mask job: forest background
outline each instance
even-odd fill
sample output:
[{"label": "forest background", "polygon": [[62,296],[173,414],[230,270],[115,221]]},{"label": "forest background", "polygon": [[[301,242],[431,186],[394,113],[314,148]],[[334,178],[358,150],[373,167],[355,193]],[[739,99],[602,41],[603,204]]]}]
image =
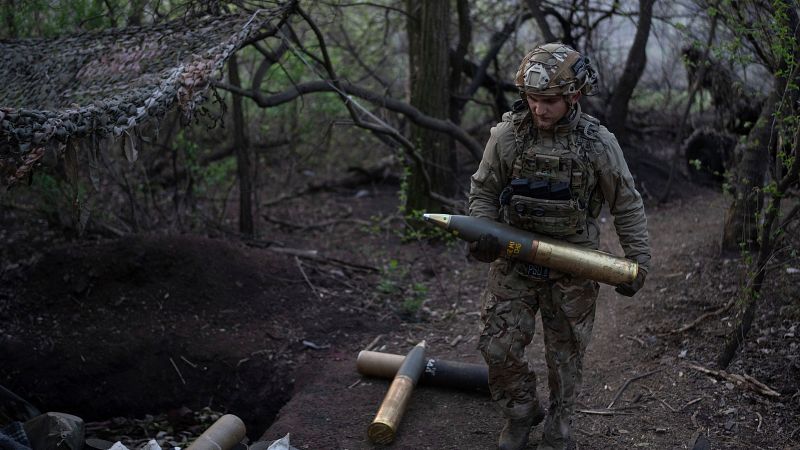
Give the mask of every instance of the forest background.
[{"label": "forest background", "polygon": [[[648,209],[717,203],[718,228],[711,230],[709,279],[725,281],[719,301],[682,304],[672,328],[683,335],[718,319],[714,342],[703,350],[705,364],[724,375],[745,348],[765,336],[781,335],[788,353],[768,379],[797,368],[796,326],[800,313],[798,286],[800,109],[800,8],[795,1],[524,1],[307,1],[282,3],[285,14],[266,24],[239,47],[210,86],[205,104],[190,117],[174,109],[123,136],[102,136],[99,165],[77,138],[60,147],[54,162],[34,166],[22,175],[5,173],[7,188],[2,194],[2,309],[10,319],[1,326],[7,358],[1,381],[45,404],[67,409],[81,403],[63,391],[63,381],[43,378],[48,366],[39,355],[21,356],[32,341],[52,352],[77,344],[64,329],[84,330],[85,321],[132,320],[103,309],[158,301],[157,316],[169,302],[176,311],[214,308],[215,299],[193,302],[199,294],[176,280],[190,271],[217,271],[203,276],[204,283],[228,283],[245,269],[236,263],[214,266],[244,248],[267,253],[267,279],[235,281],[233,288],[269,285],[288,298],[348,298],[345,310],[280,301],[287,320],[312,323],[328,313],[330,323],[316,331],[332,345],[381,331],[380,336],[437,317],[435,286],[448,293],[445,277],[420,257],[433,251],[449,254],[448,268],[464,265],[463,249],[451,239],[419,223],[422,212],[465,213],[465,199],[490,129],[519,96],[512,80],[521,57],[537,43],[561,40],[589,56],[600,74],[600,92],[582,100],[583,110],[600,119],[618,137]],[[139,0],[5,1],[0,11],[2,44],[82,36],[148,27],[200,17],[274,11],[277,3]],[[302,352],[319,345],[302,337],[314,334],[299,324],[296,332],[275,333],[286,362],[263,361],[273,380],[280,380],[261,419],[247,421],[265,428],[291,396]],[[98,412],[79,411],[93,419],[144,412],[190,402],[184,387],[175,387],[154,404],[132,395]],[[219,391],[229,367],[205,382],[218,410],[244,404],[249,394]],[[4,130],[0,158],[9,158],[19,147],[17,136]],[[149,369],[172,374],[176,360],[153,357]],[[102,302],[98,315],[69,316],[90,300]],[[799,390],[796,379],[780,392],[796,408]],[[50,310],[60,332],[41,322],[42,310]],[[0,96],[3,117],[21,107]],[[168,291],[172,283],[183,285],[186,304]],[[211,293],[247,301],[248,294],[225,290]],[[103,371],[82,378],[84,383],[109,375]],[[120,355],[112,352],[105,363],[113,367]],[[297,269],[303,278],[291,278],[283,272]],[[206,318],[177,328],[201,326]],[[798,429],[786,430],[792,442]],[[73,306],[52,307],[61,300]]]}]

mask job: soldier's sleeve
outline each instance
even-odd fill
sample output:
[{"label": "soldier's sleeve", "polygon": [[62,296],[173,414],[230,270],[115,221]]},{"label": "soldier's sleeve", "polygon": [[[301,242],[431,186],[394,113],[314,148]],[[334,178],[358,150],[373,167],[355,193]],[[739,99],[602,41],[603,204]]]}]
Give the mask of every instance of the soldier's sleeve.
[{"label": "soldier's sleeve", "polygon": [[510,124],[502,122],[491,129],[491,135],[487,142],[482,159],[476,172],[472,175],[469,198],[469,215],[475,217],[484,217],[494,220],[498,219],[500,206],[499,199],[500,193],[504,187],[506,177],[502,159],[503,135],[509,131]]},{"label": "soldier's sleeve", "polygon": [[615,136],[603,126],[598,134],[599,142],[603,147],[598,166],[599,186],[604,197],[614,218],[614,225],[626,258],[637,261],[644,270],[649,271],[651,258],[646,216],[642,199],[640,193],[636,190],[634,181]]}]

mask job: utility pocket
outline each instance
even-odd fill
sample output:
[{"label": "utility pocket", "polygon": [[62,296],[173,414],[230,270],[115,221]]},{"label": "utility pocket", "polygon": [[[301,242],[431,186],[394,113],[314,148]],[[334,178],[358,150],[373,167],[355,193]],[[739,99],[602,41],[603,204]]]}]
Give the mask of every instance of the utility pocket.
[{"label": "utility pocket", "polygon": [[505,207],[504,212],[506,222],[516,227],[530,231],[555,236],[564,236],[582,233],[586,217],[586,210],[580,208],[575,200],[558,200],[540,199],[523,196],[513,196]]}]

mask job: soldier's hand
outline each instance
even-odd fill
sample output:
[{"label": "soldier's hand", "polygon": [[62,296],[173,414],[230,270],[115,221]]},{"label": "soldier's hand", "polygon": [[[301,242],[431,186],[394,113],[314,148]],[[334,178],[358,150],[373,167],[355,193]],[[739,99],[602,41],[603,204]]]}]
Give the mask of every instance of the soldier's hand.
[{"label": "soldier's hand", "polygon": [[469,250],[471,255],[476,259],[482,262],[491,262],[497,259],[500,255],[502,249],[501,248],[498,240],[494,235],[488,234],[482,234],[478,240],[469,244]]},{"label": "soldier's hand", "polygon": [[628,283],[624,283],[617,286],[615,290],[620,294],[628,297],[632,297],[638,291],[643,287],[647,274],[646,270],[639,268],[636,278],[632,282]]}]

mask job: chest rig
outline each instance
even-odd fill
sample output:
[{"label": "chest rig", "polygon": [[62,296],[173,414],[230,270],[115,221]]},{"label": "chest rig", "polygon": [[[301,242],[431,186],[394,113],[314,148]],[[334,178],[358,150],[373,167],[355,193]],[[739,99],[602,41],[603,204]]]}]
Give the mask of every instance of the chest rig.
[{"label": "chest rig", "polygon": [[599,122],[590,116],[581,114],[576,127],[563,134],[554,135],[552,140],[540,139],[528,112],[518,112],[512,116],[515,140],[515,157],[509,183],[502,192],[500,198],[502,219],[507,223],[521,229],[555,237],[562,237],[583,233],[592,201],[592,196],[596,182],[592,159],[595,154],[595,144]]}]

